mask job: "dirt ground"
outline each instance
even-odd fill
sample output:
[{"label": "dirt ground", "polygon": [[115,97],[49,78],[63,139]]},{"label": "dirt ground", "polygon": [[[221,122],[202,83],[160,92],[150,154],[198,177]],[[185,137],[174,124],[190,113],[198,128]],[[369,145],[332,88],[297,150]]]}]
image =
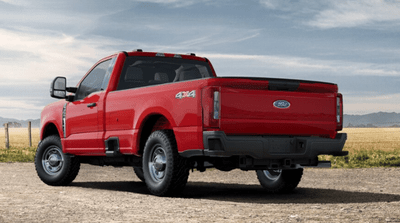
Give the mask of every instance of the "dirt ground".
[{"label": "dirt ground", "polygon": [[145,186],[134,174],[132,168],[97,167],[83,164],[77,179],[68,187],[50,187],[41,182],[36,174],[33,163],[0,163],[0,222],[400,222],[400,168],[346,169],[306,169],[298,188],[292,194],[280,195],[273,195],[265,193],[259,184],[254,171],[245,172],[238,170],[227,172],[212,170],[201,173],[196,171],[190,174],[189,183],[179,198],[162,198],[150,195]]}]

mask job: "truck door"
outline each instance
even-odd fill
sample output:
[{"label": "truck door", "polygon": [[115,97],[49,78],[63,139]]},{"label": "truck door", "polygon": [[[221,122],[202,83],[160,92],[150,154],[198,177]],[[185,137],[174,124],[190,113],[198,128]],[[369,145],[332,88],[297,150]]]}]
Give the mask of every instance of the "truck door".
[{"label": "truck door", "polygon": [[102,117],[99,116],[99,111],[103,111],[105,93],[104,91],[107,87],[110,75],[112,71],[115,59],[108,59],[108,60],[98,63],[86,76],[79,86],[73,102],[68,103],[66,110],[66,122],[65,120],[66,136],[65,143],[66,151],[75,154],[89,154],[93,155],[98,154],[104,154],[104,143],[101,138],[103,129],[102,126]]}]

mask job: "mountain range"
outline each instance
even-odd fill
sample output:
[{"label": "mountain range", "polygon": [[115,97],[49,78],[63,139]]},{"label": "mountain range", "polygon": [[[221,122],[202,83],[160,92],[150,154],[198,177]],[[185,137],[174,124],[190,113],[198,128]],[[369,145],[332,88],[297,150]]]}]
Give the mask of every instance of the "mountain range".
[{"label": "mountain range", "polygon": [[[378,112],[379,113],[374,113],[362,115],[344,115],[343,120],[343,126],[346,127],[389,127],[393,126],[400,127],[400,113],[396,113]],[[32,127],[35,128],[40,128],[40,119],[35,119],[21,120],[9,118],[4,118],[0,117],[0,127],[2,127],[4,123],[11,122],[15,122],[19,123],[24,127],[28,127],[28,121],[31,121]]]},{"label": "mountain range", "polygon": [[372,126],[381,127],[389,127],[393,126],[400,127],[400,113],[396,113],[378,112],[379,113],[374,113],[363,115],[346,115],[346,113],[343,117],[343,126],[346,127],[374,127]]}]

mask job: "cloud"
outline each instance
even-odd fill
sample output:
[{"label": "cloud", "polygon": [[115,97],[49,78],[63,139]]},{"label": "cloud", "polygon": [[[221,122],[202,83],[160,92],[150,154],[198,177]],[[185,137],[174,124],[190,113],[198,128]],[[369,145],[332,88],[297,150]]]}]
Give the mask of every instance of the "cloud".
[{"label": "cloud", "polygon": [[[37,106],[37,101],[32,101],[32,99],[28,97],[21,98],[11,97],[0,97],[0,108],[2,109],[6,108],[13,109],[19,108],[18,109],[34,110],[38,110],[42,109],[42,106]],[[8,106],[3,106],[6,105]]]},{"label": "cloud", "polygon": [[322,29],[342,28],[346,28],[364,26],[376,26],[377,24],[386,23],[398,26],[400,22],[400,1],[396,0],[366,0],[362,1],[356,0],[347,0],[343,1],[331,0],[326,1],[306,0],[300,0],[295,2],[288,0],[260,0],[260,4],[271,10],[277,10],[284,12],[285,16],[296,20],[305,25]]},{"label": "cloud", "polygon": [[303,57],[280,56],[276,55],[252,55],[230,54],[223,54],[203,53],[202,56],[217,60],[238,60],[242,61],[241,64],[245,61],[251,61],[253,62],[251,66],[255,69],[260,68],[264,68],[270,70],[279,70],[287,74],[291,74],[311,72],[315,72],[323,74],[323,71],[328,71],[327,76],[332,74],[340,76],[352,75],[363,76],[396,76],[400,77],[400,65],[394,64],[387,64],[383,65],[370,63],[362,63],[334,60],[321,60]]},{"label": "cloud", "polygon": [[276,9],[283,4],[284,1],[276,0],[260,0],[260,3],[266,7],[270,9]]},{"label": "cloud", "polygon": [[177,45],[174,45],[173,48],[178,49],[204,49],[204,47],[223,44],[230,44],[244,41],[258,37],[260,34],[260,30],[251,30],[236,28],[229,28],[214,26],[210,26],[212,27],[207,27],[202,30],[207,30],[206,35],[199,37],[194,38],[181,42]]},{"label": "cloud", "polygon": [[199,3],[205,2],[209,2],[211,0],[200,0],[202,1],[196,0],[132,0],[135,2],[151,3],[155,3],[165,5],[171,5],[171,6],[179,8],[180,7],[184,7]]},{"label": "cloud", "polygon": [[400,103],[398,103],[400,100],[400,94],[386,94],[388,95],[368,96],[344,96],[344,114],[365,114],[382,111],[383,112],[398,112],[400,109]]},{"label": "cloud", "polygon": [[16,118],[23,117],[36,118],[40,117],[40,113],[44,106],[37,105],[40,103],[36,98],[36,100],[28,97],[21,98],[11,97],[0,97],[0,109],[1,117],[5,117]]},{"label": "cloud", "polygon": [[24,6],[28,5],[28,2],[23,0],[0,0],[0,2],[3,2],[7,4],[18,6]]},{"label": "cloud", "polygon": [[[162,33],[162,36],[168,36],[169,38],[150,40],[141,39],[140,48],[146,51],[168,52],[177,53],[199,52],[207,49],[211,49],[217,51],[231,45],[251,43],[251,41],[257,41],[256,38],[260,37],[261,29],[254,29],[230,27],[225,27],[218,25],[203,25],[193,26],[189,24],[180,24],[179,27],[173,26],[163,26],[161,25],[160,30],[143,30],[143,32],[156,34],[148,36],[156,36]],[[142,35],[139,31],[137,35]],[[141,29],[139,28],[135,29],[136,30]]]},{"label": "cloud", "polygon": [[308,22],[308,25],[324,29],[343,27],[353,27],[372,24],[382,22],[394,22],[398,24],[400,21],[400,1],[382,0],[367,0],[363,1],[355,0],[349,0],[347,1],[331,1],[332,8],[323,10],[316,15],[312,21]]},{"label": "cloud", "polygon": [[104,57],[124,48],[120,46],[132,45],[134,42],[126,42],[116,39],[106,38],[98,36],[88,36],[84,38],[47,30],[36,30],[23,28],[11,30],[0,28],[0,66],[2,71],[0,73],[0,113],[2,117],[35,118],[39,117],[40,112],[44,105],[55,100],[50,98],[48,92],[50,81],[57,76],[66,76],[68,79],[68,85],[73,86],[77,83],[95,62]]},{"label": "cloud", "polygon": [[[16,30],[0,29],[0,42],[5,43],[0,45],[0,53],[4,54],[0,62],[2,69],[0,76],[3,84],[18,84],[46,81],[50,78],[54,77],[58,75],[63,76],[75,75],[84,73],[92,66],[94,62],[102,57],[110,54],[116,46],[127,44],[118,40],[114,40],[93,36],[85,39],[61,33],[43,30]],[[11,56],[7,55],[12,52]]]},{"label": "cloud", "polygon": [[295,1],[289,0],[259,0],[259,3],[263,6],[269,9],[274,10],[278,10],[284,12],[290,13],[294,15],[313,13],[316,13],[328,5],[329,5],[329,1],[311,0],[299,0]]}]

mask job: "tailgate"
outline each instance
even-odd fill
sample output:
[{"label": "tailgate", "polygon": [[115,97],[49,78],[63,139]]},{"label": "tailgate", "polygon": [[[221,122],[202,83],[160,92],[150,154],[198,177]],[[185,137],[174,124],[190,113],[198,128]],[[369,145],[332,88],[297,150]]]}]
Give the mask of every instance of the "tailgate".
[{"label": "tailgate", "polygon": [[269,79],[233,79],[227,78],[224,83],[220,85],[220,113],[219,128],[228,135],[281,135],[304,136],[321,136],[335,138],[338,123],[336,114],[337,112],[337,86],[329,83],[303,81],[297,80]]}]

